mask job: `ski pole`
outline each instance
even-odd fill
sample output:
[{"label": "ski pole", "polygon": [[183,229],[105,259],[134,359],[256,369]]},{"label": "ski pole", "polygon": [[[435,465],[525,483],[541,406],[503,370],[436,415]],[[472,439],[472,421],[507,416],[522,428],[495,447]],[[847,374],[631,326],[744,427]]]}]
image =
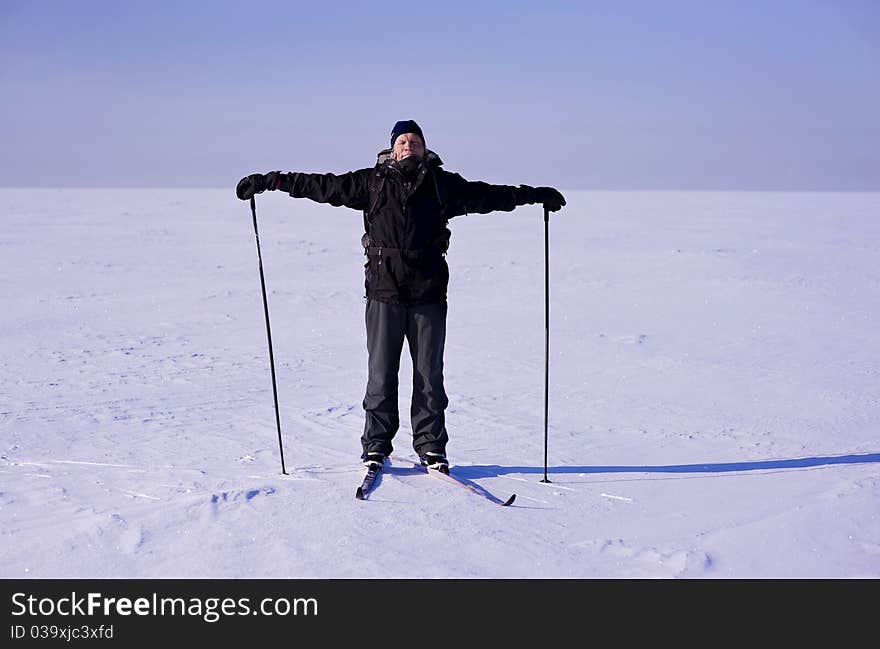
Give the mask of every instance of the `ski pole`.
[{"label": "ski pole", "polygon": [[548,408],[549,386],[549,319],[550,315],[549,304],[549,208],[544,204],[544,230],[545,252],[545,364],[544,397],[544,478],[540,481],[543,483],[550,483],[547,472],[548,442]]},{"label": "ski pole", "polygon": [[250,200],[258,257],[260,276],[268,342],[270,364],[275,410],[276,422],[281,460],[282,470],[282,474],[287,475],[284,460],[278,399],[274,360],[267,297],[262,260],[261,255],[256,212],[255,198],[252,196]]}]

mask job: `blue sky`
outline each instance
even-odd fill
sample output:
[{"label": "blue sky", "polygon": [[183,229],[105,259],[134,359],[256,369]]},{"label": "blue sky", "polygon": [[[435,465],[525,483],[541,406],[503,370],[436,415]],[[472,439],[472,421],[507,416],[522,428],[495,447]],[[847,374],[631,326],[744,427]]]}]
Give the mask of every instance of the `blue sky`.
[{"label": "blue sky", "polygon": [[464,177],[511,184],[549,184],[568,189],[880,190],[880,4],[869,0],[538,2],[272,2],[77,2],[0,0],[0,143],[0,185],[13,186],[232,186],[245,173],[273,170],[339,172],[371,165],[397,119],[416,119],[424,129],[428,146]]}]

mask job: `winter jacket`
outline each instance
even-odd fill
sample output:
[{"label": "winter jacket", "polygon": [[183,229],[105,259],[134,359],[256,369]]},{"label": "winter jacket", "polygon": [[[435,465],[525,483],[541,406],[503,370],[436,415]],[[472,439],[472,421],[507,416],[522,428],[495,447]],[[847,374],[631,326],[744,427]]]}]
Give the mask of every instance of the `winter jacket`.
[{"label": "winter jacket", "polygon": [[367,257],[365,286],[366,297],[384,302],[410,304],[445,301],[450,272],[444,256],[449,243],[448,220],[459,215],[513,210],[521,202],[517,187],[465,180],[461,175],[441,169],[442,161],[434,152],[429,151],[413,174],[406,174],[390,159],[389,150],[382,151],[375,166],[337,175],[331,174],[289,173],[289,196],[364,211],[365,234],[363,241]]}]

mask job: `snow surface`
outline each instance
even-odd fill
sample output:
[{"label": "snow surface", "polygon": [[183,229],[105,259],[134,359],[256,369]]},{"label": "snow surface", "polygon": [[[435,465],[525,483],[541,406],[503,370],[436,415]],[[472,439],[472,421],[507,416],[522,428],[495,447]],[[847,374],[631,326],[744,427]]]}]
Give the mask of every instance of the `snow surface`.
[{"label": "snow surface", "polygon": [[[0,189],[2,295],[0,299],[0,577],[255,578],[878,578],[880,572],[880,193],[565,192],[569,206],[551,218],[550,480],[543,485],[544,294],[543,221],[540,206],[453,219],[446,373],[452,473],[503,497],[518,494],[508,509],[401,465],[391,467],[368,502],[356,501],[366,368],[360,213],[275,194],[259,195],[257,204],[274,344],[287,476],[281,474],[257,256],[249,207],[230,188],[221,190]],[[405,353],[401,373],[401,427],[395,451],[413,459],[408,422],[411,370]]]}]

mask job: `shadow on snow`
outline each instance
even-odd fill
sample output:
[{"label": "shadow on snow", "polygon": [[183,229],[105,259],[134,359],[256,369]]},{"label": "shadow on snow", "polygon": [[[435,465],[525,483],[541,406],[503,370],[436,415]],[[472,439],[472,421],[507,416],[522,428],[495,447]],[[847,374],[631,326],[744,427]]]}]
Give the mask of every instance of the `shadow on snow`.
[{"label": "shadow on snow", "polygon": [[[548,477],[552,475],[575,474],[642,473],[662,473],[685,474],[719,473],[784,469],[800,469],[845,464],[880,463],[880,453],[868,453],[837,456],[820,456],[800,458],[736,462],[664,465],[552,466],[547,468]],[[452,466],[452,472],[459,477],[467,479],[476,479],[511,474],[539,474],[543,476],[544,466],[461,465]]]}]

